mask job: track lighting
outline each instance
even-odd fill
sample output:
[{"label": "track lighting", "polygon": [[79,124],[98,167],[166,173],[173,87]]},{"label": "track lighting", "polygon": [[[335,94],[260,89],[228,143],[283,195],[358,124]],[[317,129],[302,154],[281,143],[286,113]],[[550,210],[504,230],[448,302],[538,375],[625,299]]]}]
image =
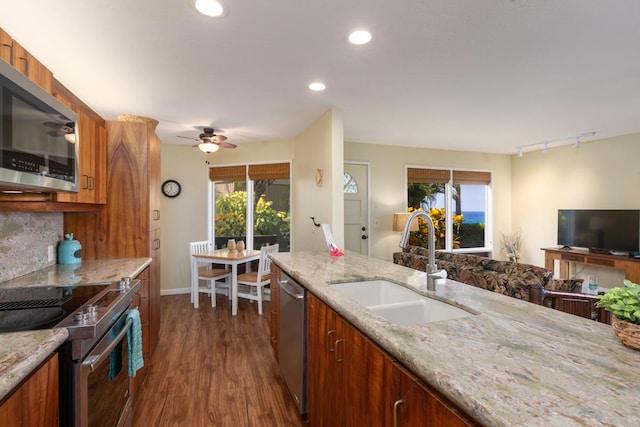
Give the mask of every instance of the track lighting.
[{"label": "track lighting", "polygon": [[536,147],[541,146],[543,153],[547,153],[550,145],[566,145],[566,141],[570,141],[575,140],[574,147],[577,149],[581,147],[581,143],[582,139],[592,137],[597,133],[595,131],[591,131],[570,137],[546,141],[539,142],[520,146],[516,147],[517,151],[517,156],[522,158],[524,149],[532,149],[526,151],[534,151]]}]

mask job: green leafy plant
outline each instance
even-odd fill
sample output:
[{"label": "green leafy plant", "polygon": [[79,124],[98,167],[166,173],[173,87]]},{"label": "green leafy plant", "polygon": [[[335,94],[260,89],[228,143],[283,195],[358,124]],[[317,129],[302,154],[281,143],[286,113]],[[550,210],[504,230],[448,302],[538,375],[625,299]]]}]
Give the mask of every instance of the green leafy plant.
[{"label": "green leafy plant", "polygon": [[[245,214],[247,206],[247,198],[246,191],[236,191],[231,193],[218,196],[216,203],[216,234],[222,236],[244,236],[246,228],[246,219]],[[256,202],[254,218],[255,223],[254,232],[257,235],[269,235],[274,234],[280,236],[288,242],[290,233],[290,216],[288,212],[274,210],[272,206],[273,201],[267,201],[261,196]]]},{"label": "green leafy plant", "polygon": [[619,320],[635,324],[640,324],[640,286],[628,280],[624,280],[625,287],[616,287],[611,289],[601,296],[596,307],[601,307],[610,312]]}]

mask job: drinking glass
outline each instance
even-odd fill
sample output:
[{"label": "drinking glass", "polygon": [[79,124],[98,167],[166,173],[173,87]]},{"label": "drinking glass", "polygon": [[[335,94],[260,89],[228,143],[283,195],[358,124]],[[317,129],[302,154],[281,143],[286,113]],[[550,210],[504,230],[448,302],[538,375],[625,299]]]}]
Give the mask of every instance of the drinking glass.
[{"label": "drinking glass", "polygon": [[599,284],[597,275],[588,275],[587,279],[588,291],[590,293],[596,294],[598,289]]}]

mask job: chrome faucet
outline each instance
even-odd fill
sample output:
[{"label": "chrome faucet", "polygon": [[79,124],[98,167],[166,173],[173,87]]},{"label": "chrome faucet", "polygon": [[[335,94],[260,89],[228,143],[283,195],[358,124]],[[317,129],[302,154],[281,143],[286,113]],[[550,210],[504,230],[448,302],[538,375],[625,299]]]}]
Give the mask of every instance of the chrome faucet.
[{"label": "chrome faucet", "polygon": [[411,223],[418,217],[424,217],[427,223],[429,240],[428,253],[428,262],[426,271],[427,275],[427,290],[436,291],[435,280],[439,278],[446,278],[446,270],[438,271],[435,262],[435,229],[434,224],[428,213],[424,210],[421,211],[415,210],[408,218],[406,222],[401,237],[400,246],[403,250],[407,245],[409,239]]}]

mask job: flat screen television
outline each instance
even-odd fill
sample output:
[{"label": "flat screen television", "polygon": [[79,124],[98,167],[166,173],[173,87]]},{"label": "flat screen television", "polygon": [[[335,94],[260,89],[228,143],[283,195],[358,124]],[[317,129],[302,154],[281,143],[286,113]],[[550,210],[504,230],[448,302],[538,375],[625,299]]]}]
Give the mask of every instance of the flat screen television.
[{"label": "flat screen television", "polygon": [[640,251],[640,210],[589,210],[559,209],[558,214],[558,245],[562,246],[586,248],[598,251],[609,251],[636,252]]}]

